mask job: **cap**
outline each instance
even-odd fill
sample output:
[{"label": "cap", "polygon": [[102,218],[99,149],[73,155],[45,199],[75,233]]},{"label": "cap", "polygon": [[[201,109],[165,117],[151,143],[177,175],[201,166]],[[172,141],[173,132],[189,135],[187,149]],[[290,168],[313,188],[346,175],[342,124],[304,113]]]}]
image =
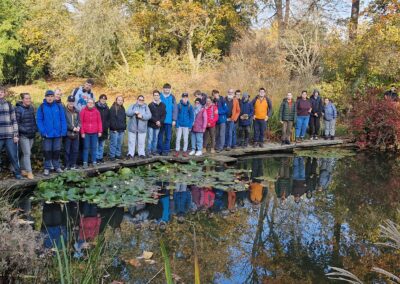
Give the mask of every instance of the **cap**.
[{"label": "cap", "polygon": [[99,96],[99,99],[103,99],[107,100],[107,96],[104,94],[103,94]]},{"label": "cap", "polygon": [[54,96],[54,91],[50,90],[47,90],[45,93],[46,98],[48,96]]},{"label": "cap", "polygon": [[75,97],[73,95],[69,95],[71,96],[68,96],[67,101],[68,102],[75,102]]},{"label": "cap", "polygon": [[182,93],[182,98],[185,97],[189,97],[188,93]]}]

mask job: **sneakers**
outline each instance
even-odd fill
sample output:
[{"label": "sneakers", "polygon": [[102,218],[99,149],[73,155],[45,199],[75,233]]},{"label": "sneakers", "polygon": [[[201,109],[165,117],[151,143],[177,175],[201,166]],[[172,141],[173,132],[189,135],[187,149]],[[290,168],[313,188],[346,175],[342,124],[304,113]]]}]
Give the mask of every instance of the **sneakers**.
[{"label": "sneakers", "polygon": [[88,167],[88,163],[87,162],[85,163],[84,161],[83,165],[83,169],[87,169]]},{"label": "sneakers", "polygon": [[230,147],[226,147],[225,150],[227,151],[231,151],[231,148]]},{"label": "sneakers", "polygon": [[19,180],[23,179],[22,175],[20,174],[16,174],[15,177],[18,181]]},{"label": "sneakers", "polygon": [[183,152],[183,156],[182,154],[183,157],[188,157],[188,153],[187,152]]},{"label": "sneakers", "polygon": [[43,176],[49,176],[50,172],[50,170],[49,169],[45,169],[43,174],[45,175]]},{"label": "sneakers", "polygon": [[180,154],[179,150],[178,152],[177,150],[174,155],[174,157],[178,158]]},{"label": "sneakers", "polygon": [[35,179],[34,178],[34,174],[33,176],[32,172],[28,172],[26,177],[31,180]]},{"label": "sneakers", "polygon": [[262,142],[260,142],[258,146],[261,148],[265,147],[264,146],[264,143]]},{"label": "sneakers", "polygon": [[21,170],[21,175],[25,177],[28,175],[28,172],[24,170]]},{"label": "sneakers", "polygon": [[97,162],[93,162],[92,165],[94,167],[98,166],[97,165]]},{"label": "sneakers", "polygon": [[205,153],[207,153],[207,149],[205,148],[203,148],[202,152]]},{"label": "sneakers", "polygon": [[195,154],[195,156],[202,156],[202,151],[197,151]]},{"label": "sneakers", "polygon": [[217,152],[213,149],[212,148],[210,152],[212,153],[210,154],[215,154]]},{"label": "sneakers", "polygon": [[97,159],[97,163],[99,164],[103,164],[104,163],[104,159]]},{"label": "sneakers", "polygon": [[197,151],[193,150],[188,154],[191,156],[195,155],[197,153],[195,152]]},{"label": "sneakers", "polygon": [[63,173],[63,170],[60,168],[58,168],[54,171],[56,171],[56,173]]},{"label": "sneakers", "polygon": [[331,136],[330,138],[331,140],[335,140],[335,136]]},{"label": "sneakers", "polygon": [[115,157],[110,157],[109,161],[113,162],[116,161]]}]

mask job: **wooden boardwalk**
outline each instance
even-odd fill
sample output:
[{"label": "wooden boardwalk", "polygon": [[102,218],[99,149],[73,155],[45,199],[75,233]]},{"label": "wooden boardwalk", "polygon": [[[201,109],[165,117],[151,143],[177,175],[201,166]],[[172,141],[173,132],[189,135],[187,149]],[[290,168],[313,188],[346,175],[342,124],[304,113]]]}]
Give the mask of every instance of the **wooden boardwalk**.
[{"label": "wooden boardwalk", "polygon": [[[82,172],[85,172],[89,175],[93,175],[110,170],[117,170],[122,167],[130,167],[148,164],[160,161],[164,161],[182,163],[186,163],[190,160],[203,161],[207,159],[222,163],[233,163],[240,157],[245,156],[280,153],[292,153],[294,149],[337,146],[350,145],[344,140],[338,139],[336,140],[327,140],[305,141],[301,143],[288,145],[281,145],[277,143],[266,143],[263,148],[257,147],[237,148],[230,151],[223,151],[219,153],[212,154],[208,153],[200,157],[190,156],[186,158],[182,157],[176,158],[172,156],[157,156],[143,159],[123,160],[112,162],[106,162],[95,167],[90,167],[86,169],[78,169]],[[21,180],[11,179],[7,179],[0,181],[0,191],[19,192],[29,188],[34,188],[39,181],[54,178],[57,174],[51,174],[50,176],[46,177],[41,174],[35,174],[35,179],[31,180],[25,179]]]}]

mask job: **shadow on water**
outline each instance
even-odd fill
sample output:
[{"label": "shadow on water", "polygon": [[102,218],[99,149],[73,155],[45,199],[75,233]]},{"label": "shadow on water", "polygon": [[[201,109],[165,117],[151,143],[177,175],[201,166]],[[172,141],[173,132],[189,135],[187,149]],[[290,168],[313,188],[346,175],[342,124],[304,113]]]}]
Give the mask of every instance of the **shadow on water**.
[{"label": "shadow on water", "polygon": [[[345,267],[363,278],[366,282],[374,280],[376,276],[368,272],[373,264],[379,263],[381,267],[393,271],[400,258],[387,251],[380,251],[373,243],[379,239],[379,225],[388,218],[399,222],[400,178],[395,174],[400,168],[397,159],[377,156],[360,155],[342,159],[293,156],[274,158],[255,157],[241,160],[235,165],[239,169],[248,169],[251,175],[239,177],[250,185],[248,191],[226,191],[200,184],[157,182],[160,189],[157,204],[139,204],[126,208],[99,208],[95,205],[82,202],[31,204],[29,199],[22,200],[20,206],[25,212],[26,217],[35,221],[35,226],[45,237],[43,246],[50,249],[54,241],[59,247],[61,236],[70,241],[74,258],[80,260],[97,236],[104,233],[107,243],[106,250],[112,250],[114,256],[110,270],[111,278],[132,283],[145,283],[160,271],[163,265],[159,244],[161,238],[166,245],[171,258],[171,266],[176,280],[192,284],[194,277],[194,249],[193,232],[195,228],[201,280],[206,283],[329,283],[325,275],[330,266]],[[145,251],[154,252],[155,263],[129,262],[141,255]],[[164,283],[163,273],[154,278],[154,283]]]}]

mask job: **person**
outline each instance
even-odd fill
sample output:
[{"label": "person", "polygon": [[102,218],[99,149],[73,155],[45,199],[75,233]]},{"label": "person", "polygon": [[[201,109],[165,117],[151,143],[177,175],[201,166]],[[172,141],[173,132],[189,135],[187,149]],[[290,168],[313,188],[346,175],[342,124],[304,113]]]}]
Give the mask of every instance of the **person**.
[{"label": "person", "polygon": [[81,126],[80,122],[80,118],[79,114],[75,108],[75,97],[70,95],[67,99],[67,104],[65,108],[65,113],[67,125],[67,134],[65,140],[65,168],[68,170],[72,169],[76,169],[78,155],[79,153],[79,134]]},{"label": "person", "polygon": [[163,92],[160,94],[161,100],[166,106],[166,115],[158,136],[158,140],[157,149],[160,155],[166,156],[169,155],[172,133],[172,128],[176,123],[176,100],[174,96],[171,92],[171,85],[167,82],[163,87]]},{"label": "person", "polygon": [[100,113],[95,107],[94,99],[89,98],[86,105],[80,112],[80,116],[81,126],[80,130],[82,139],[84,139],[83,152],[83,167],[85,170],[88,166],[89,158],[89,151],[91,157],[92,165],[95,166],[97,165],[97,152],[98,138],[101,137],[103,131],[102,127],[102,123]]},{"label": "person", "polygon": [[293,167],[293,174],[292,191],[292,195],[293,193],[295,203],[299,203],[301,199],[301,196],[306,192],[307,186],[305,172],[304,162],[304,158],[302,157],[296,157],[294,158]]},{"label": "person", "polygon": [[239,117],[240,113],[240,108],[238,99],[235,96],[234,90],[229,88],[228,93],[226,100],[227,108],[227,115],[225,143],[225,149],[228,151],[232,150],[230,149],[236,147],[236,123]]},{"label": "person", "polygon": [[314,140],[318,140],[318,135],[320,128],[320,117],[322,116],[323,106],[322,100],[320,96],[320,94],[318,90],[314,90],[312,95],[310,99],[311,107],[312,109],[310,115],[310,119],[309,123],[310,129],[310,139]]},{"label": "person", "polygon": [[136,139],[137,141],[138,154],[140,158],[145,158],[145,145],[148,121],[151,119],[152,115],[149,108],[144,102],[144,98],[141,94],[138,98],[136,103],[131,105],[127,110],[125,114],[129,117],[128,128],[128,157],[134,158],[135,154],[136,144]]},{"label": "person", "polygon": [[243,147],[247,147],[249,142],[250,134],[250,128],[254,113],[253,104],[249,101],[250,97],[248,93],[244,93],[242,98],[240,102],[240,107],[239,128],[239,136],[241,140],[241,141],[240,145]]},{"label": "person", "polygon": [[101,137],[100,136],[98,140],[97,155],[97,162],[99,163],[103,163],[104,161],[104,147],[105,143],[108,138],[109,131],[110,125],[110,110],[107,104],[107,97],[104,93],[99,96],[99,99],[95,104],[96,109],[99,111],[102,123],[102,127],[103,131]]},{"label": "person", "polygon": [[324,101],[323,115],[325,128],[325,140],[329,139],[334,140],[335,134],[335,127],[337,115],[337,111],[335,105],[327,98],[325,98]]},{"label": "person", "polygon": [[211,98],[207,98],[206,107],[205,105],[205,110],[207,114],[207,126],[205,131],[204,134],[203,153],[206,153],[209,146],[210,144],[211,148],[211,154],[215,154],[215,137],[216,131],[215,131],[217,120],[218,122],[218,109],[216,105],[212,103],[212,102]]},{"label": "person", "polygon": [[283,126],[282,133],[282,145],[285,144],[290,145],[290,139],[292,135],[292,128],[296,121],[297,114],[296,113],[296,106],[294,101],[293,103],[293,98],[292,93],[289,92],[286,98],[282,101],[279,112],[279,118],[280,122]]},{"label": "person", "polygon": [[197,90],[194,92],[194,96],[196,100],[198,97],[201,101],[201,105],[204,107],[206,103],[207,96],[208,95],[204,93],[199,90]]},{"label": "person", "polygon": [[116,159],[121,159],[122,153],[122,147],[124,139],[124,134],[127,126],[126,121],[126,114],[124,106],[123,107],[124,100],[122,96],[117,96],[113,104],[110,109],[110,136],[109,157],[112,162]]},{"label": "person", "polygon": [[32,104],[31,97],[29,93],[20,93],[21,102],[17,102],[15,110],[16,119],[18,124],[19,140],[19,144],[22,154],[20,165],[21,171],[21,175],[27,177],[29,180],[34,178],[32,171],[31,160],[31,152],[37,130],[36,120],[35,115],[35,110]]},{"label": "person", "polygon": [[177,127],[176,136],[176,148],[175,157],[179,157],[182,135],[183,135],[184,144],[182,149],[183,151],[183,157],[187,157],[188,155],[187,151],[188,147],[189,137],[189,132],[193,125],[194,117],[193,107],[190,103],[188,99],[188,93],[183,93],[182,98],[177,106],[178,112],[177,110],[176,129]]},{"label": "person", "polygon": [[202,156],[203,140],[203,136],[205,131],[207,127],[207,111],[203,107],[201,103],[201,99],[200,98],[196,98],[195,102],[194,113],[194,117],[195,117],[193,125],[191,131],[191,142],[192,150],[189,154],[189,155]]},{"label": "person", "polygon": [[237,89],[235,92],[235,97],[239,102],[240,104],[242,97],[242,93],[240,89]]},{"label": "person", "polygon": [[266,91],[263,87],[259,89],[259,93],[257,97],[252,102],[254,110],[254,118],[253,116],[254,124],[254,147],[264,147],[264,134],[266,130],[267,126],[267,122],[269,118],[272,114],[272,103],[270,99],[266,97]]},{"label": "person", "polygon": [[22,179],[21,172],[18,159],[18,146],[19,138],[18,125],[15,112],[15,108],[5,99],[6,91],[4,87],[0,86],[0,154],[5,145],[7,154],[13,167],[14,174],[16,179]]},{"label": "person", "polygon": [[307,127],[309,123],[310,116],[312,108],[311,104],[308,98],[307,97],[307,91],[303,90],[301,94],[301,98],[297,99],[296,104],[296,143],[303,141],[306,133]]},{"label": "person", "polygon": [[54,100],[56,103],[61,105],[64,106],[62,102],[62,98],[63,94],[60,88],[56,88],[54,92],[54,96],[55,98]]},{"label": "person", "polygon": [[166,107],[164,103],[160,99],[160,92],[157,90],[153,90],[153,101],[149,104],[149,108],[151,113],[151,117],[148,123],[148,131],[147,136],[148,134],[147,154],[150,156],[157,154],[157,144],[159,132],[161,127],[164,122],[166,115]]},{"label": "person", "polygon": [[60,159],[61,143],[62,137],[66,136],[67,132],[67,126],[64,109],[62,106],[54,101],[54,91],[48,89],[45,94],[45,98],[37,111],[37,125],[40,133],[43,139],[43,148],[45,161],[44,164],[44,175],[48,176],[52,167],[53,167],[58,174],[63,172],[60,165]]},{"label": "person", "polygon": [[75,108],[79,113],[87,104],[88,98],[95,99],[94,95],[92,91],[92,88],[94,84],[94,80],[92,79],[87,79],[84,85],[74,89],[71,94],[75,97]]},{"label": "person", "polygon": [[392,85],[390,90],[386,91],[383,98],[392,100],[396,102],[398,101],[398,94],[397,94],[395,85]]},{"label": "person", "polygon": [[221,152],[224,147],[225,143],[226,129],[227,114],[228,108],[226,102],[224,98],[220,96],[220,94],[218,90],[212,90],[212,95],[214,102],[218,109],[218,119],[215,130],[216,131],[215,136],[216,134],[216,153]]},{"label": "person", "polygon": [[277,178],[276,177],[275,188],[276,195],[280,200],[281,198],[281,204],[285,203],[285,201],[291,194],[292,185],[293,181],[292,177],[290,174],[290,168],[289,164],[290,162],[290,158],[286,157],[281,159],[280,166]]}]

